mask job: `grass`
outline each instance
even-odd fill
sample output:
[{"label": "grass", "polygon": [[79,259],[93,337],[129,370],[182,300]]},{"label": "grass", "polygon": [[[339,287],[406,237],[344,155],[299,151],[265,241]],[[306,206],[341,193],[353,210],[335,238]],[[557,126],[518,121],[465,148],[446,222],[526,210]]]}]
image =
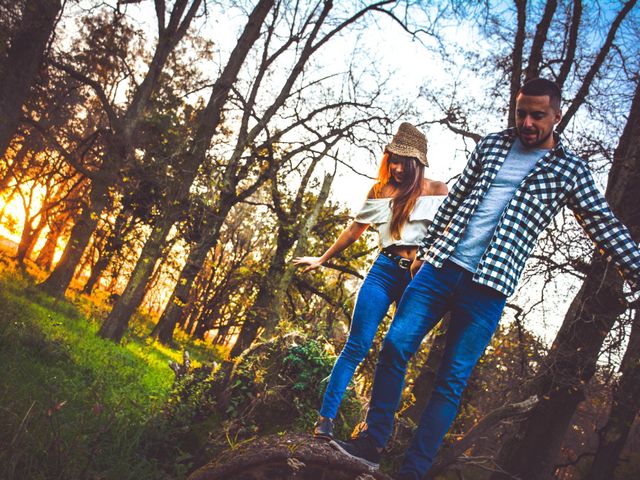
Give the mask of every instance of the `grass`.
[{"label": "grass", "polygon": [[[57,300],[43,294],[28,280],[14,273],[4,272],[0,278],[0,363],[2,370],[0,385],[0,479],[123,479],[170,478],[158,466],[156,461],[140,453],[145,425],[160,411],[172,387],[173,373],[167,365],[169,360],[180,360],[182,353],[146,339],[142,331],[128,336],[121,346],[96,336],[99,324],[94,310],[98,307],[85,299],[77,306],[65,300]],[[195,363],[202,359],[213,360],[212,352],[197,344]]]}]

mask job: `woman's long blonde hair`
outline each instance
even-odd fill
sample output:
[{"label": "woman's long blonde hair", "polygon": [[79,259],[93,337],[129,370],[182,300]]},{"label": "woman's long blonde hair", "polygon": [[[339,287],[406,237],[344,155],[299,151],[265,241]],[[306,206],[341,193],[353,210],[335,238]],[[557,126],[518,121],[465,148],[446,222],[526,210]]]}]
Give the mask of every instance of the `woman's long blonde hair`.
[{"label": "woman's long blonde hair", "polygon": [[404,162],[404,178],[402,184],[399,185],[399,191],[394,196],[392,200],[392,215],[390,223],[390,231],[393,239],[400,239],[402,229],[422,192],[422,180],[424,177],[424,165],[414,157],[402,156],[394,154],[386,151],[383,156],[376,182],[373,187],[374,198],[379,198],[383,189],[392,179],[389,166],[391,158],[399,159]]}]

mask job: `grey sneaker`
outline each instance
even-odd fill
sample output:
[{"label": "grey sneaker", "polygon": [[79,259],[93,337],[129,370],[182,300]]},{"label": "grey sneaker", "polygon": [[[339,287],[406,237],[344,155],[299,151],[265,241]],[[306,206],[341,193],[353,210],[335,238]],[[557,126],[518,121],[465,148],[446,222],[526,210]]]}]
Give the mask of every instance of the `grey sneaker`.
[{"label": "grey sneaker", "polygon": [[373,469],[378,469],[381,455],[372,437],[365,432],[356,437],[358,438],[345,441],[333,440],[329,443],[335,449],[352,458],[357,460]]},{"label": "grey sneaker", "polygon": [[329,440],[333,440],[333,419],[327,417],[319,416],[315,424],[313,433],[314,437]]}]

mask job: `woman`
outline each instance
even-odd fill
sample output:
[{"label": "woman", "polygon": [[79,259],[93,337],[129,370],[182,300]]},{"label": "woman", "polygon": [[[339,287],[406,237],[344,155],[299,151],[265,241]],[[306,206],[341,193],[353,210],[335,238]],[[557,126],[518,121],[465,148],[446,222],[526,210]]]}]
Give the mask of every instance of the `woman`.
[{"label": "woman", "polygon": [[425,135],[412,125],[406,122],[401,124],[391,143],[386,146],[377,180],[370,191],[363,207],[354,220],[339,236],[332,246],[320,257],[297,257],[293,263],[300,265],[306,264],[305,272],[317,268],[355,242],[370,225],[374,226],[379,234],[380,253],[370,269],[360,289],[354,310],[348,339],[333,368],[314,430],[314,436],[332,440],[334,420],[343,395],[357,368],[371,348],[378,326],[385,316],[391,303],[399,301],[406,286],[410,280],[409,268],[415,256],[418,244],[447,192],[446,184],[425,178],[424,173],[427,162],[427,141]]}]

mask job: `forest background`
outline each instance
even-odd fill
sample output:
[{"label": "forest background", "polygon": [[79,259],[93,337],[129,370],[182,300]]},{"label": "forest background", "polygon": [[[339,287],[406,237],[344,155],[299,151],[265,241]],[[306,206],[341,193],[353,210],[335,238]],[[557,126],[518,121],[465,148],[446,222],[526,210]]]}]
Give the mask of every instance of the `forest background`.
[{"label": "forest background", "polygon": [[[377,252],[373,235],[363,239],[323,269],[305,274],[292,268],[291,257],[324,252],[345,226],[369,189],[383,148],[401,121],[412,121],[428,134],[431,177],[453,182],[481,136],[514,124],[514,94],[525,79],[543,75],[562,86],[564,118],[557,127],[573,150],[588,162],[615,213],[640,240],[640,40],[638,2],[565,0],[461,1],[165,1],[0,0],[0,269],[0,358],[4,369],[0,390],[0,475],[4,478],[182,478],[224,451],[268,434],[310,430],[332,363],[345,340],[357,286]],[[613,267],[599,255],[569,211],[562,211],[539,241],[516,294],[509,299],[501,327],[473,375],[457,420],[433,474],[451,478],[639,478],[640,434],[635,420],[640,406],[640,330],[637,303]],[[446,334],[446,319],[412,361],[394,437],[382,468],[392,471],[429,394]],[[347,436],[362,419],[384,328],[356,376],[338,420],[340,433]]]}]

